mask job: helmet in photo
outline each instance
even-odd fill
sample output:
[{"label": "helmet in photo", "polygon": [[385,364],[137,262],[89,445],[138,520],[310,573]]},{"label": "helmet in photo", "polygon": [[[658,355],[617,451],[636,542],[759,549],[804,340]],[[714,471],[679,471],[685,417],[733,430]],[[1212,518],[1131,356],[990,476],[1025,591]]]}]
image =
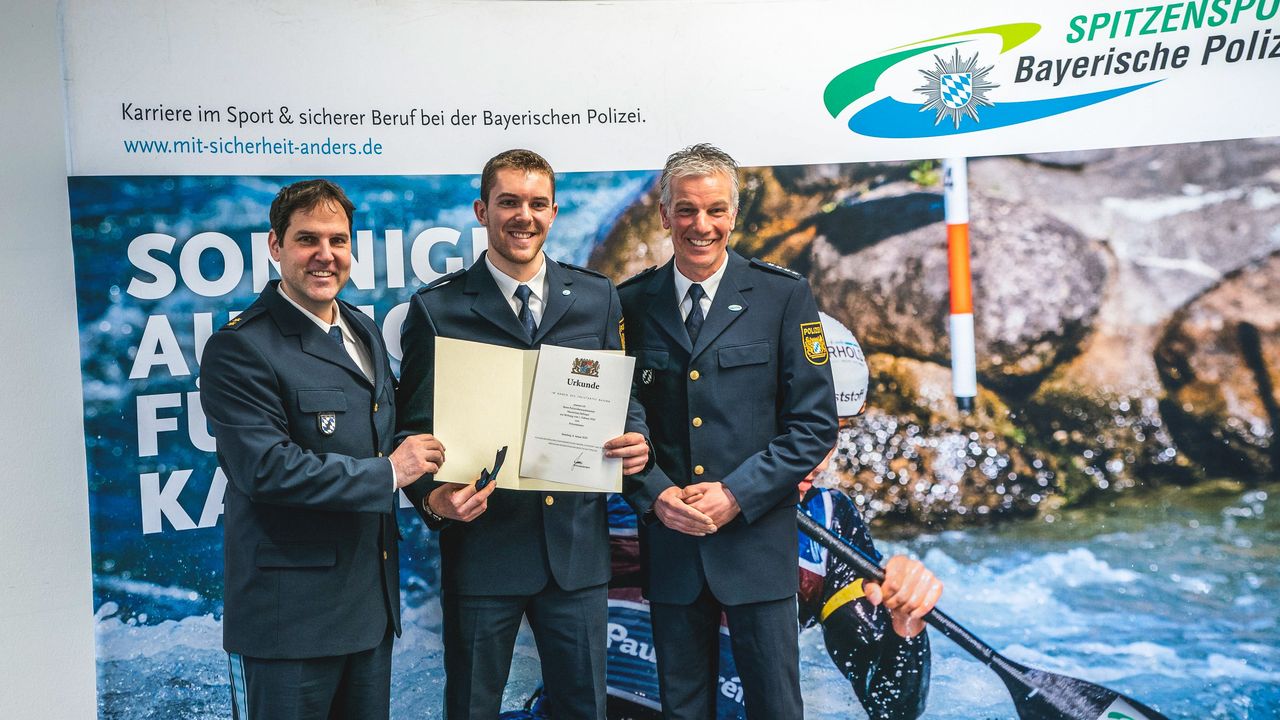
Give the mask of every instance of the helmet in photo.
[{"label": "helmet in photo", "polygon": [[820,318],[828,349],[834,381],[838,416],[842,418],[857,416],[864,409],[869,381],[869,372],[862,349],[850,330],[829,315],[819,312]]}]

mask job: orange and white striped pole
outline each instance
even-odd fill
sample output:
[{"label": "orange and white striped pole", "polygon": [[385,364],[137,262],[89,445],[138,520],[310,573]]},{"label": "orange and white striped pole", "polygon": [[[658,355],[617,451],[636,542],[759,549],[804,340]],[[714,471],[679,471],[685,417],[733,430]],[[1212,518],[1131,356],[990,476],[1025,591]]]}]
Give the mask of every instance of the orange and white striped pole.
[{"label": "orange and white striped pole", "polygon": [[953,391],[959,410],[966,413],[973,411],[977,391],[976,357],[970,265],[968,188],[967,183],[967,160],[963,158],[943,159],[944,183],[944,211],[947,230],[950,291],[950,324],[949,328],[953,379]]}]

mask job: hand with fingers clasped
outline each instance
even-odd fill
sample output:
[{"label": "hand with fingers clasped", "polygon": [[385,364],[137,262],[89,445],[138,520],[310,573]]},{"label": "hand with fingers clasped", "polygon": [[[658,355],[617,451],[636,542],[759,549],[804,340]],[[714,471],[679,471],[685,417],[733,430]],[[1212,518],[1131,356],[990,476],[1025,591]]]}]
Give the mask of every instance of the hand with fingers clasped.
[{"label": "hand with fingers clasped", "polygon": [[865,581],[863,586],[867,599],[874,605],[882,605],[889,610],[895,632],[902,638],[913,638],[925,628],[923,619],[935,606],[943,592],[943,583],[919,561],[900,555],[892,558],[885,564],[885,579],[883,583]]},{"label": "hand with fingers clasped", "polygon": [[497,481],[488,483],[483,489],[477,491],[475,484],[465,484],[445,483],[435,489],[428,495],[427,502],[428,508],[437,515],[454,521],[469,522],[477,518],[487,510],[487,502],[497,485]]},{"label": "hand with fingers clasped", "polygon": [[704,536],[715,532],[717,528],[711,519],[701,511],[686,503],[684,489],[674,485],[660,492],[653,506],[653,510],[659,520],[670,529],[692,536]]},{"label": "hand with fingers clasped", "polygon": [[741,510],[731,491],[720,482],[701,482],[684,487],[684,502],[691,507],[708,517],[717,529],[725,526],[739,514]]}]

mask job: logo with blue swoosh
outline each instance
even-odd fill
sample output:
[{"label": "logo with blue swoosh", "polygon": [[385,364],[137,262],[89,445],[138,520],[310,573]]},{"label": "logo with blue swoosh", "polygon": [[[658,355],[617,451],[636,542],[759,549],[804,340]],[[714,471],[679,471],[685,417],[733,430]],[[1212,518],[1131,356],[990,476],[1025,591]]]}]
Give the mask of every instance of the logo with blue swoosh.
[{"label": "logo with blue swoosh", "polygon": [[[823,94],[824,106],[832,118],[838,118],[853,105],[862,105],[848,120],[848,128],[858,135],[877,138],[898,139],[950,136],[1022,124],[1095,105],[1161,82],[1157,80],[1087,93],[1030,100],[999,102],[991,95],[999,86],[987,78],[996,65],[982,67],[978,52],[963,54],[961,46],[992,35],[1000,40],[1000,57],[1034,37],[1042,27],[1035,23],[1015,23],[963,31],[902,45],[883,55],[846,69],[829,82]],[[924,85],[911,89],[922,97],[920,103],[905,102],[878,88],[881,78],[904,64],[933,60],[929,69],[916,68],[925,79]]]}]

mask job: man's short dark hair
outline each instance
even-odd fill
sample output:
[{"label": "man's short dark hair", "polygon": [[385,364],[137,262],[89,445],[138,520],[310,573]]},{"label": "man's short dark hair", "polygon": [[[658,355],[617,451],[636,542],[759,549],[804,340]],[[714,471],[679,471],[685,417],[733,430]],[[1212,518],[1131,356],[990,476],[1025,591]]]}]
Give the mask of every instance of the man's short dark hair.
[{"label": "man's short dark hair", "polygon": [[522,171],[526,173],[541,173],[547,175],[551,184],[551,201],[555,201],[555,176],[554,171],[548,162],[540,155],[532,151],[524,149],[512,149],[500,153],[489,160],[484,167],[481,179],[480,193],[482,202],[489,203],[489,194],[493,187],[497,173],[504,169],[513,169]]},{"label": "man's short dark hair", "polygon": [[354,237],[354,206],[340,186],[326,179],[313,179],[293,183],[282,188],[272,202],[269,214],[270,225],[275,234],[277,243],[282,245],[291,217],[295,211],[308,211],[322,204],[335,203],[344,210],[348,218],[350,232]]}]

